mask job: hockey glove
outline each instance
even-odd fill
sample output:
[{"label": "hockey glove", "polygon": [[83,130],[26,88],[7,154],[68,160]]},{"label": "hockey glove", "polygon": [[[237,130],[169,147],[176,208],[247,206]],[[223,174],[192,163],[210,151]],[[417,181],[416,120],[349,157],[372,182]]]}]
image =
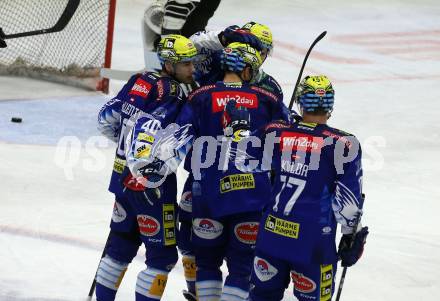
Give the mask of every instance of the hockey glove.
[{"label": "hockey glove", "polygon": [[302,116],[298,114],[295,110],[291,109],[289,115],[290,122],[293,124],[294,123],[295,123],[299,122],[303,120]]},{"label": "hockey glove", "polygon": [[224,132],[225,136],[230,137],[234,137],[234,140],[238,138],[238,141],[245,136],[247,136],[250,128],[250,116],[249,112],[247,108],[242,106],[237,107],[237,104],[235,100],[230,100],[226,105],[223,114],[222,123],[223,121]]},{"label": "hockey glove", "polygon": [[227,46],[229,44],[234,42],[238,42],[248,44],[260,52],[262,50],[263,46],[260,40],[256,36],[252,34],[248,31],[243,29],[236,25],[231,26],[227,27],[224,31],[220,33],[219,37],[221,42],[222,42],[223,46]]},{"label": "hockey glove", "polygon": [[368,227],[364,227],[355,234],[348,235],[346,234],[343,235],[340,241],[338,251],[338,255],[341,260],[341,265],[344,267],[349,267],[355,264],[359,260],[363,253],[364,247],[365,242],[366,244],[366,239],[369,232]]},{"label": "hockey glove", "polygon": [[161,177],[158,175],[153,173],[152,170],[157,169],[154,162],[144,167],[145,171],[141,173],[144,175],[140,177],[134,177],[130,171],[128,167],[125,167],[120,179],[124,195],[129,200],[133,200],[140,203],[146,202],[153,206],[156,201],[160,198],[162,193],[161,186],[154,188],[148,188],[147,182],[157,182],[161,180]]},{"label": "hockey glove", "polygon": [[240,72],[245,68],[246,64],[243,59],[238,53],[234,52],[229,52],[223,51],[221,55],[221,63],[222,67],[224,70],[228,70],[234,72]]}]

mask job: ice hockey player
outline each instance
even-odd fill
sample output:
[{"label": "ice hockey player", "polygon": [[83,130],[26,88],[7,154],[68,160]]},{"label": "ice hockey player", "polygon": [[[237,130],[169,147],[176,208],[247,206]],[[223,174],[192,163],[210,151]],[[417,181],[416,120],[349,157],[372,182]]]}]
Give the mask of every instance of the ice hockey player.
[{"label": "ice hockey player", "polygon": [[[263,24],[251,21],[243,25],[242,29],[247,30],[254,35],[261,41],[262,45],[261,53],[263,62],[270,56],[273,51],[273,40],[272,33],[269,27]],[[282,98],[283,94],[282,90],[279,84],[273,77],[268,74],[260,67],[258,75],[253,79],[252,84],[256,85],[264,89],[277,95]]]},{"label": "ice hockey player", "polygon": [[[254,22],[248,22],[242,27],[235,25],[230,26],[222,31],[204,31],[198,32],[189,38],[194,42],[194,43],[200,55],[206,59],[196,65],[195,80],[201,85],[212,84],[222,79],[224,75],[220,62],[223,48],[230,43],[235,42],[240,42],[249,44],[253,47],[260,51],[263,63],[273,50],[273,43],[272,32],[268,26]],[[260,68],[257,76],[252,80],[252,84],[256,85],[282,97],[282,90],[280,86],[274,78],[266,73]]]},{"label": "ice hockey player", "polygon": [[[231,174],[226,165],[226,170],[222,170],[221,158],[214,155],[212,165],[202,170],[202,164],[192,164],[194,179],[192,186],[192,203],[193,233],[192,240],[197,268],[196,275],[196,283],[197,301],[217,300],[247,300],[255,240],[262,209],[269,199],[270,185],[268,174],[243,174],[239,172]],[[213,141],[214,153],[224,153],[219,145],[225,134],[229,135],[231,131],[226,127],[229,123],[231,112],[223,112],[229,100],[234,101],[239,105],[248,108],[252,121],[249,125],[251,129],[256,129],[273,120],[288,120],[288,110],[274,94],[248,84],[257,73],[262,62],[259,52],[247,44],[239,43],[232,43],[225,48],[223,58],[223,67],[226,71],[224,79],[216,84],[202,87],[192,93],[176,120],[177,125],[186,129],[182,135],[192,138],[183,146],[172,150],[178,155],[168,161],[179,161],[187,152],[188,146],[197,141],[199,137]],[[193,158],[207,159],[210,155],[206,147],[199,145],[193,145]],[[220,269],[225,257],[229,272],[222,290],[222,274]],[[146,128],[137,124],[136,129]],[[180,137],[178,141],[186,140]]]},{"label": "ice hockey player", "polygon": [[[153,69],[155,60],[153,51],[155,41],[160,34],[173,33],[179,33],[190,38],[194,33],[203,31],[209,19],[213,15],[221,0],[206,0],[196,1],[182,0],[180,1],[166,1],[166,5],[161,1],[153,2],[145,11],[142,26],[146,70]],[[232,42],[243,42],[250,43],[260,49],[262,45],[258,38],[248,31],[249,29],[243,30],[236,26],[227,27],[223,32],[209,33],[205,35],[195,35],[200,53],[206,58],[202,64],[197,64],[202,68],[215,69],[215,78],[212,82],[211,75],[198,71],[199,84],[212,83],[223,78],[224,73],[220,65],[220,56],[224,46]],[[195,261],[190,241],[192,220],[191,219],[191,200],[192,176],[190,172],[184,187],[179,206],[179,249],[182,255],[182,260],[187,287],[183,292],[186,299],[195,301]],[[280,87],[273,78],[264,78],[265,82],[274,82],[274,86]],[[266,41],[270,40],[268,45],[271,49],[272,37],[269,29]],[[185,93],[193,88],[184,85]],[[190,162],[191,155],[189,153],[186,163]],[[216,60],[212,60],[211,56],[216,56]],[[208,47],[213,47],[212,54]],[[217,43],[220,38],[222,43]],[[215,39],[211,43],[209,39]],[[207,68],[207,64],[213,65]],[[263,31],[255,31],[261,33]],[[263,80],[263,77],[259,76]]]},{"label": "ice hockey player", "polygon": [[[191,83],[194,69],[193,60],[198,52],[190,40],[180,35],[169,35],[160,40],[157,53],[162,65],[161,73],[149,72],[133,76],[115,98],[104,105],[99,114],[98,120],[100,132],[117,143],[116,156],[109,189],[116,197],[107,246],[103,257],[98,268],[96,292],[97,300],[101,301],[114,300],[118,288],[127,267],[137,253],[139,247],[142,242],[147,246],[146,259],[147,268],[138,274],[136,289],[136,300],[160,300],[165,287],[168,274],[178,259],[175,232],[176,194],[176,179],[174,175],[169,176],[161,189],[144,190],[127,171],[123,174],[126,163],[126,153],[125,141],[137,117],[147,115],[165,125],[174,121],[184,102],[184,95],[178,83]],[[150,137],[140,135],[137,139],[149,141]],[[144,149],[138,149],[138,153],[149,152]],[[124,182],[124,190],[120,185]]]},{"label": "ice hockey player", "polygon": [[[270,30],[267,26],[253,22],[248,22],[241,29],[237,26],[231,26],[220,32],[216,31],[200,32],[191,37],[201,55],[205,56],[205,60],[201,64],[197,65],[199,69],[197,79],[203,83],[212,84],[224,78],[224,71],[221,67],[221,58],[224,46],[233,41],[239,41],[248,43],[260,49],[262,60],[264,61],[272,50],[272,34]],[[180,224],[179,233],[179,249],[182,255],[183,264],[188,290],[183,292],[185,296],[188,300],[195,300],[195,262],[193,249],[190,240],[191,236],[192,218],[191,214],[192,188],[193,177],[191,173],[191,151],[187,156],[185,162],[185,169],[190,173],[185,183],[179,206],[179,220]],[[281,88],[274,78],[267,74],[260,68],[255,80],[252,78],[252,84],[265,89],[276,95],[282,103],[283,95]]]},{"label": "ice hockey player", "polygon": [[[263,139],[278,137],[280,142],[272,149],[268,148],[272,159],[270,169],[275,171],[275,180],[271,195],[271,203],[265,211],[261,220],[257,241],[251,281],[253,287],[250,293],[250,301],[270,301],[281,300],[290,281],[290,271],[294,282],[294,293],[299,301],[312,300],[330,300],[334,291],[334,283],[338,258],[342,259],[342,266],[352,266],[361,257],[368,232],[368,227],[362,227],[358,222],[363,211],[361,151],[360,144],[355,136],[327,125],[327,121],[333,109],[334,99],[334,91],[331,83],[326,76],[307,76],[301,81],[296,98],[304,121],[293,123],[274,122],[264,128]],[[337,223],[340,223],[343,235],[337,253],[335,242]]]},{"label": "ice hockey player", "polygon": [[[215,70],[215,81],[219,81],[223,79],[224,71],[221,67],[221,56],[223,52],[224,46],[232,42],[246,42],[252,45],[257,45],[258,50],[262,48],[261,43],[257,37],[247,31],[242,30],[235,26],[226,28],[223,32],[216,32],[200,33],[194,36],[197,43],[196,48],[198,47],[199,55],[204,57],[203,61],[200,65],[200,59],[196,65],[200,68],[207,68],[210,70]],[[188,290],[183,292],[186,299],[191,301],[195,300],[195,259],[192,245],[190,241],[192,229],[192,218],[191,214],[192,210],[191,204],[192,198],[192,187],[193,179],[190,165],[192,152],[187,154],[184,167],[189,173],[188,177],[185,183],[179,206],[179,220],[180,224],[179,231],[179,249],[182,255],[182,261]],[[203,83],[208,83],[212,84],[209,74],[205,74],[205,77],[201,78],[200,75],[204,73],[199,73],[198,79]],[[208,67],[206,63],[212,63]],[[208,49],[208,47],[213,47],[213,49]],[[211,38],[215,41],[210,41]],[[220,38],[221,43],[218,42]]]}]

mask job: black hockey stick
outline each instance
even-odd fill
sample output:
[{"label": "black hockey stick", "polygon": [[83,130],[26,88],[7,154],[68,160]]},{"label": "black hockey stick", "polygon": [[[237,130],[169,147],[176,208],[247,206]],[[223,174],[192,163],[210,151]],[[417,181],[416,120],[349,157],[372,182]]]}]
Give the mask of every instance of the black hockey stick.
[{"label": "black hockey stick", "polygon": [[[342,291],[346,275],[348,267],[344,267],[343,270],[340,280],[336,298],[336,301],[339,301]],[[361,215],[359,215],[359,216],[354,227],[354,232],[353,230],[352,238],[350,242],[350,247],[352,246],[355,240],[356,234],[356,232],[361,220]],[[365,194],[362,194],[362,200],[363,202],[365,198]]]},{"label": "black hockey stick", "polygon": [[[88,296],[89,298],[90,301],[94,293],[96,286],[96,280],[99,267],[99,264],[98,267],[96,271],[94,276],[93,281],[89,290]],[[108,237],[101,256],[101,260],[105,256],[107,247],[110,240],[110,236],[111,234],[109,233]]]},{"label": "black hockey stick", "polygon": [[80,0],[69,0],[62,14],[54,26],[46,29],[34,30],[35,31],[24,32],[12,34],[5,34],[0,27],[0,47],[3,48],[7,46],[5,40],[10,39],[23,37],[44,34],[58,32],[63,30],[67,25],[71,19],[79,5]]},{"label": "black hockey stick", "polygon": [[311,52],[314,47],[327,33],[327,31],[324,31],[314,40],[307,52],[300,70],[294,89],[289,105],[289,110],[291,110],[295,99],[295,95],[300,81],[306,64],[308,58]]}]

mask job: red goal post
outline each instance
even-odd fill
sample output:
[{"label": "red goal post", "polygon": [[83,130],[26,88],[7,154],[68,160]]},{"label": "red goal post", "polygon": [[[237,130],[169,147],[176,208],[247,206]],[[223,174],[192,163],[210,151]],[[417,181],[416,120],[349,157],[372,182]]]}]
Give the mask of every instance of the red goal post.
[{"label": "red goal post", "polygon": [[[81,0],[77,8],[65,27],[60,32],[44,33],[6,40],[8,46],[0,49],[0,75],[9,76],[24,76],[57,82],[93,90],[108,92],[108,79],[100,78],[99,71],[101,67],[111,68],[111,61],[116,0]],[[6,36],[10,36],[16,33],[34,31],[52,27],[59,22],[64,10],[72,0],[0,0],[0,24]]]}]

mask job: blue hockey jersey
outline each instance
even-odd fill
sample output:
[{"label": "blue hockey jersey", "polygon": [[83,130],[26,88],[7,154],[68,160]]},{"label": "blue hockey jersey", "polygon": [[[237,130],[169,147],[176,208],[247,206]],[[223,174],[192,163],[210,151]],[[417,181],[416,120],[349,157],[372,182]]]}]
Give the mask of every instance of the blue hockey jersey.
[{"label": "blue hockey jersey", "polygon": [[306,123],[302,122],[291,124],[276,122],[266,126],[261,137],[266,141],[275,141],[273,151],[270,147],[254,149],[255,153],[249,153],[262,160],[265,155],[267,166],[259,166],[259,170],[272,169],[275,173],[275,179],[271,195],[271,201],[264,213],[258,236],[258,248],[267,254],[292,262],[315,263],[329,263],[336,259],[336,251],[335,238],[337,222],[341,224],[342,232],[346,234],[351,233],[363,206],[362,191],[362,179],[361,150],[359,142],[355,136],[323,124]]},{"label": "blue hockey jersey", "polygon": [[126,140],[137,119],[141,116],[149,116],[153,119],[161,120],[165,124],[174,121],[184,102],[184,94],[178,82],[167,76],[162,76],[158,73],[154,72],[146,72],[142,74],[137,74],[130,78],[119,93],[112,99],[103,106],[98,115],[98,128],[101,133],[118,144],[116,151],[114,164],[109,189],[110,191],[118,196],[122,194],[122,190],[119,182],[119,178],[126,164]]},{"label": "blue hockey jersey", "polygon": [[[220,31],[200,31],[190,37],[191,40],[197,48],[200,59],[196,65],[194,76],[195,81],[201,86],[210,85],[214,84],[219,81],[223,80],[225,73],[221,66],[221,54],[224,47],[220,41],[219,38]],[[266,73],[260,68],[258,73],[250,84],[254,86],[259,87],[275,95],[279,102],[283,102],[283,94],[282,89],[278,82],[273,77]],[[191,173],[190,163],[192,151],[189,151],[186,157],[184,168]]]},{"label": "blue hockey jersey", "polygon": [[[251,120],[250,127],[255,130],[274,120],[288,120],[288,109],[275,95],[261,88],[240,83],[231,83],[217,82],[216,84],[202,87],[195,91],[190,95],[186,104],[176,120],[178,127],[187,129],[184,134],[191,138],[186,145],[178,148],[175,160],[181,160],[188,150],[188,144],[193,146],[191,162],[191,171],[196,182],[194,187],[199,187],[200,191],[193,191],[193,213],[197,215],[198,211],[206,216],[220,217],[243,212],[260,211],[268,201],[270,194],[270,181],[268,173],[254,174],[237,171],[231,171],[224,162],[226,149],[222,141],[224,135],[222,121],[223,112],[227,102],[234,99],[238,105],[246,107],[250,111]],[[199,145],[196,141],[200,138],[210,140],[213,147],[209,152],[205,145]],[[205,162],[214,154],[211,166],[206,167],[200,162]],[[204,200],[198,201],[197,195],[202,195]],[[182,141],[181,136],[178,140]]]}]

